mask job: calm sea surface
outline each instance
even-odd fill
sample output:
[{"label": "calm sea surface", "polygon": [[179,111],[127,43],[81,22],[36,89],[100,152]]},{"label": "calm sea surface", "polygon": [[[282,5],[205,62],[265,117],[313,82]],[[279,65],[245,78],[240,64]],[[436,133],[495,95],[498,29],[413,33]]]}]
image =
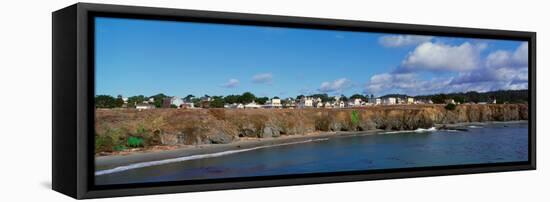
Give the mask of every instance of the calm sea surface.
[{"label": "calm sea surface", "polygon": [[265,148],[222,156],[184,161],[175,163],[131,169],[125,171],[96,176],[96,184],[116,184],[203,179],[292,174],[363,170],[417,167],[450,165],[528,161],[528,123],[501,123],[467,127],[468,131],[405,132],[386,134],[345,137],[334,137],[327,140]]}]

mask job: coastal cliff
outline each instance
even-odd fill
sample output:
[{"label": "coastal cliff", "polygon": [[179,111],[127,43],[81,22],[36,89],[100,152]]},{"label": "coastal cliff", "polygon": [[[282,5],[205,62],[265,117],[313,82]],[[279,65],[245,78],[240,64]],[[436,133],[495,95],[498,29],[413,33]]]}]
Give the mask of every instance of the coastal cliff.
[{"label": "coastal cliff", "polygon": [[240,139],[269,138],[285,135],[300,135],[324,132],[384,130],[413,130],[419,128],[429,128],[437,124],[448,124],[472,122],[528,120],[528,104],[500,104],[474,105],[459,105],[453,110],[446,109],[444,105],[416,105],[382,106],[348,109],[257,109],[250,110],[238,109],[154,109],[141,111],[124,109],[97,109],[95,125],[96,152],[110,152],[124,147],[130,143],[130,138],[137,146],[180,145],[225,144]]}]

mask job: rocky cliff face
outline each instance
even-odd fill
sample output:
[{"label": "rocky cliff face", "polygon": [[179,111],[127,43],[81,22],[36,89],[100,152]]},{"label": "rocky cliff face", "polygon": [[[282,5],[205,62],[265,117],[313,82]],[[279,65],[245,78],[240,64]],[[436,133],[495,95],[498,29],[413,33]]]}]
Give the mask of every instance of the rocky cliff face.
[{"label": "rocky cliff face", "polygon": [[239,138],[260,138],[277,137],[283,135],[305,134],[317,131],[363,131],[375,129],[392,130],[413,130],[419,128],[428,128],[436,124],[470,122],[528,120],[528,104],[502,104],[500,105],[459,105],[453,110],[446,110],[443,105],[426,105],[386,106],[349,109],[258,109],[254,110],[216,109],[159,109],[139,111],[133,110],[96,110],[96,138],[101,137],[112,136],[112,131],[117,131],[117,137],[108,137],[118,141],[130,136],[138,136],[144,138],[147,145],[200,144],[222,144],[231,142]]}]

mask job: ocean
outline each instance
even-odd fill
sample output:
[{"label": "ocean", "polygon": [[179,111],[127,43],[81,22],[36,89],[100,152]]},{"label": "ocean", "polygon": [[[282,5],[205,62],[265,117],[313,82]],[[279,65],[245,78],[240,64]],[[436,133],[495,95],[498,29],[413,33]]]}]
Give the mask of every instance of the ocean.
[{"label": "ocean", "polygon": [[218,155],[204,155],[191,158],[183,158],[156,164],[140,164],[109,172],[100,173],[96,172],[95,183],[99,185],[173,181],[208,179],[296,174],[385,169],[473,164],[528,161],[528,125],[525,121],[520,123],[503,123],[479,124],[466,126],[467,131],[455,130],[442,130],[428,129],[412,131],[400,131],[384,132],[374,135],[363,135],[343,137],[335,137],[296,144],[287,144],[276,146],[269,146],[237,151],[231,151]]}]

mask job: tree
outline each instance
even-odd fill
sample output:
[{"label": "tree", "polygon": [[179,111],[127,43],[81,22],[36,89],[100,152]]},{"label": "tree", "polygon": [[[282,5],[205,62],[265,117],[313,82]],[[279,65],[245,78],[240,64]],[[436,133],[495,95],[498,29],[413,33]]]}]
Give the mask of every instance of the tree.
[{"label": "tree", "polygon": [[343,94],[340,96],[340,100],[346,102],[348,101],[348,98],[344,95]]},{"label": "tree", "polygon": [[277,96],[274,96],[273,99],[281,99]]},{"label": "tree", "polygon": [[256,102],[259,104],[264,104],[270,99],[267,97],[259,97],[261,98],[256,98]]},{"label": "tree", "polygon": [[303,98],[304,96],[305,98],[305,96],[301,94],[301,95],[296,96],[296,100],[299,100]]},{"label": "tree", "polygon": [[453,96],[452,97],[452,98],[455,102],[463,104],[461,103],[465,103],[466,99],[466,97],[462,95],[455,95]]},{"label": "tree", "polygon": [[243,93],[240,97],[239,102],[244,104],[249,103],[250,103],[256,99],[255,95],[249,92],[247,92]]},{"label": "tree", "polygon": [[99,95],[95,97],[95,102],[96,108],[112,108],[116,107],[116,102],[115,98],[109,95]]},{"label": "tree", "polygon": [[154,95],[148,98],[153,98],[154,100],[153,105],[154,103],[155,107],[160,108],[163,106],[164,99],[168,98],[169,96],[166,95],[162,93],[161,93]]},{"label": "tree", "polygon": [[209,103],[209,107],[212,108],[224,108],[224,99],[220,97],[216,96],[215,96],[211,102]]},{"label": "tree", "polygon": [[240,98],[240,96],[238,95],[229,95],[225,97],[224,98],[224,102],[228,104],[238,103]]},{"label": "tree", "polygon": [[201,99],[199,98],[191,98],[191,102],[195,105],[193,106],[201,106]]},{"label": "tree", "polygon": [[184,100],[188,101],[188,102],[192,100],[192,98],[195,98],[195,96],[191,94],[188,94],[185,98],[184,96]]},{"label": "tree", "polygon": [[122,96],[118,97],[115,99],[115,107],[122,107],[124,104],[124,99],[123,101]]},{"label": "tree", "polygon": [[447,99],[447,96],[444,94],[436,94],[438,95],[434,95],[431,99],[434,104],[444,104],[446,99]]},{"label": "tree", "polygon": [[355,94],[351,96],[350,99],[360,99],[364,101],[368,100],[367,99],[366,97],[360,94]]},{"label": "tree", "polygon": [[456,105],[451,103],[447,104],[447,106],[446,104],[445,109],[450,110],[451,110],[451,111],[456,109]]},{"label": "tree", "polygon": [[321,94],[314,94],[310,96],[314,98],[319,98],[324,102],[328,101],[329,99],[328,95],[325,93]]},{"label": "tree", "polygon": [[135,103],[136,104],[142,103],[147,100],[145,96],[141,95],[137,95],[139,96],[133,96],[128,98],[128,106],[131,107],[135,107]]}]

